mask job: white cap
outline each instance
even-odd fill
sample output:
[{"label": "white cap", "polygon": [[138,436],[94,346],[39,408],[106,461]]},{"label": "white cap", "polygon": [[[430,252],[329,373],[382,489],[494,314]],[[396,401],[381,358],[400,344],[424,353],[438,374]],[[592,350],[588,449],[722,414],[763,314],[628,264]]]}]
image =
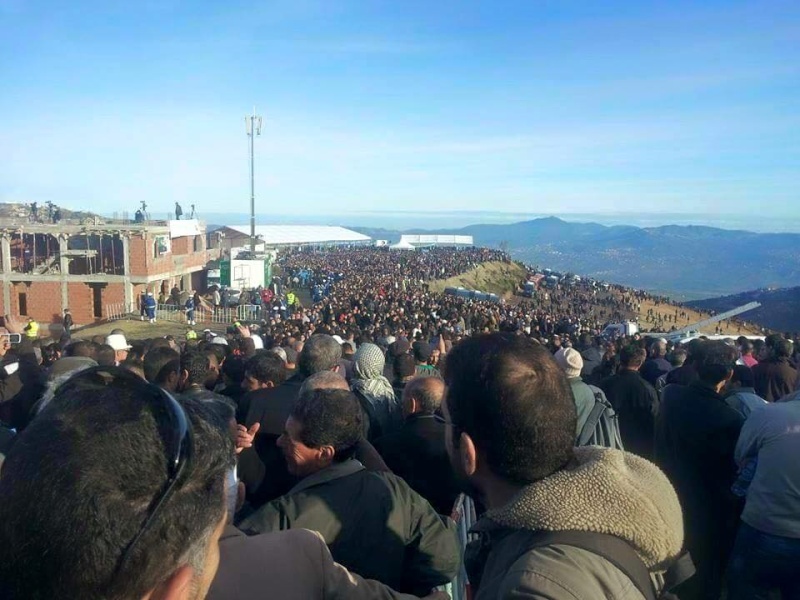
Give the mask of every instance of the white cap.
[{"label": "white cap", "polygon": [[116,351],[126,350],[130,350],[131,346],[127,342],[125,336],[121,334],[111,334],[106,337],[105,343],[111,347]]},{"label": "white cap", "polygon": [[223,337],[219,336],[215,337],[211,340],[211,344],[216,344],[223,345],[227,346],[228,344],[227,340]]},{"label": "white cap", "polygon": [[264,347],[263,341],[261,337],[259,335],[251,334],[251,338],[253,341],[254,346],[256,350],[263,349]]},{"label": "white cap", "polygon": [[343,344],[343,339],[338,335],[333,335],[332,337],[339,345]]}]

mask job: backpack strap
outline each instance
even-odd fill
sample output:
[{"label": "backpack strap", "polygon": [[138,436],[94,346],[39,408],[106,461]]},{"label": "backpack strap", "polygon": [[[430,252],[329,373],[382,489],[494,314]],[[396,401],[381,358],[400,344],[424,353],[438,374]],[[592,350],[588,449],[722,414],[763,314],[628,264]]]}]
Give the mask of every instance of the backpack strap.
[{"label": "backpack strap", "polygon": [[625,541],[615,536],[601,533],[569,530],[571,531],[537,531],[527,550],[545,546],[558,545],[565,545],[586,550],[605,559],[628,577],[634,585],[642,594],[646,600],[657,600],[656,592],[648,569],[633,548]]},{"label": "backpack strap", "polygon": [[603,402],[599,401],[597,394],[595,394],[595,403],[581,431],[576,444],[578,446],[585,446],[593,436],[597,425],[606,409],[606,406]]}]

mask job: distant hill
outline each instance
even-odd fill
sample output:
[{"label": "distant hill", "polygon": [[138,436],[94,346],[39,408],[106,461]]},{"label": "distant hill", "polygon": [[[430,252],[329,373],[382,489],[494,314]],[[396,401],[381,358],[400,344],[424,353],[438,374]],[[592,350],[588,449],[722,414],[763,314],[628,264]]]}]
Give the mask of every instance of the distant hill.
[{"label": "distant hill", "polygon": [[721,312],[755,301],[763,305],[759,308],[741,315],[744,320],[754,322],[774,330],[784,332],[791,332],[800,331],[800,287],[779,289],[762,289],[726,296],[701,300],[688,303],[691,307]]},{"label": "distant hill", "polygon": [[[507,248],[514,258],[539,266],[575,273],[671,296],[682,301],[736,293],[749,289],[800,286],[800,234],[764,234],[696,226],[666,226],[651,228],[628,226],[605,226],[594,223],[571,223],[552,217],[505,225],[475,225],[453,230],[439,230],[435,233],[473,235],[476,244]],[[358,231],[381,239],[397,237],[402,233],[427,233],[423,230],[396,232],[354,227]]]}]

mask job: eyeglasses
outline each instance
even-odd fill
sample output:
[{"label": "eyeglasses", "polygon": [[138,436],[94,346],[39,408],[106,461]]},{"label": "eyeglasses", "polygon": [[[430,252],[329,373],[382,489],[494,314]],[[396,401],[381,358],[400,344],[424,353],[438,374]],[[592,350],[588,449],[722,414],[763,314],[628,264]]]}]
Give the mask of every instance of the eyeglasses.
[{"label": "eyeglasses", "polygon": [[[194,444],[193,435],[189,420],[183,408],[170,393],[154,385],[145,383],[139,377],[127,370],[117,367],[94,367],[80,372],[61,386],[56,393],[56,397],[61,396],[70,391],[87,390],[97,386],[115,386],[128,388],[133,385],[141,386],[151,393],[149,399],[157,400],[157,404],[147,403],[148,407],[152,410],[163,442],[167,461],[167,479],[158,494],[149,505],[146,517],[135,536],[126,546],[117,565],[115,574],[122,572],[129,561],[137,544],[156,520],[163,508],[175,491],[193,462],[194,456]],[[165,414],[168,421],[168,427],[162,427],[159,418]]]}]

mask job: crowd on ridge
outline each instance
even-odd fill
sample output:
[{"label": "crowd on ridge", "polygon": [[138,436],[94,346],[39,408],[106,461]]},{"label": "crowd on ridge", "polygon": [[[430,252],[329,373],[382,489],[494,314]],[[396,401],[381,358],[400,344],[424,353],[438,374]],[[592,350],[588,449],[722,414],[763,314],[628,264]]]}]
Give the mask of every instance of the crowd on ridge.
[{"label": "crowd on ridge", "polygon": [[[590,286],[579,286],[520,304],[477,302],[430,292],[425,279],[387,276],[341,251],[288,258],[283,266],[290,282],[302,274],[306,286],[329,285],[320,303],[305,309],[280,311],[260,324],[241,324],[194,339],[129,340],[123,327],[97,339],[74,337],[43,347],[27,336],[16,346],[0,335],[0,598],[392,598],[433,597],[464,568],[475,598],[630,599],[665,597],[714,599],[767,598],[777,590],[787,599],[800,595],[800,576],[794,564],[800,552],[800,468],[793,458],[800,447],[800,346],[780,334],[763,339],[694,340],[683,346],[640,335],[601,341],[596,334],[603,321],[622,313],[625,301],[610,294],[597,301]],[[450,512],[463,492],[474,500],[479,516],[470,545],[461,547]],[[428,261],[452,261],[456,273],[481,259],[432,254]],[[22,333],[24,325],[6,316],[6,332]],[[442,278],[449,267],[437,264],[428,277]]]}]

